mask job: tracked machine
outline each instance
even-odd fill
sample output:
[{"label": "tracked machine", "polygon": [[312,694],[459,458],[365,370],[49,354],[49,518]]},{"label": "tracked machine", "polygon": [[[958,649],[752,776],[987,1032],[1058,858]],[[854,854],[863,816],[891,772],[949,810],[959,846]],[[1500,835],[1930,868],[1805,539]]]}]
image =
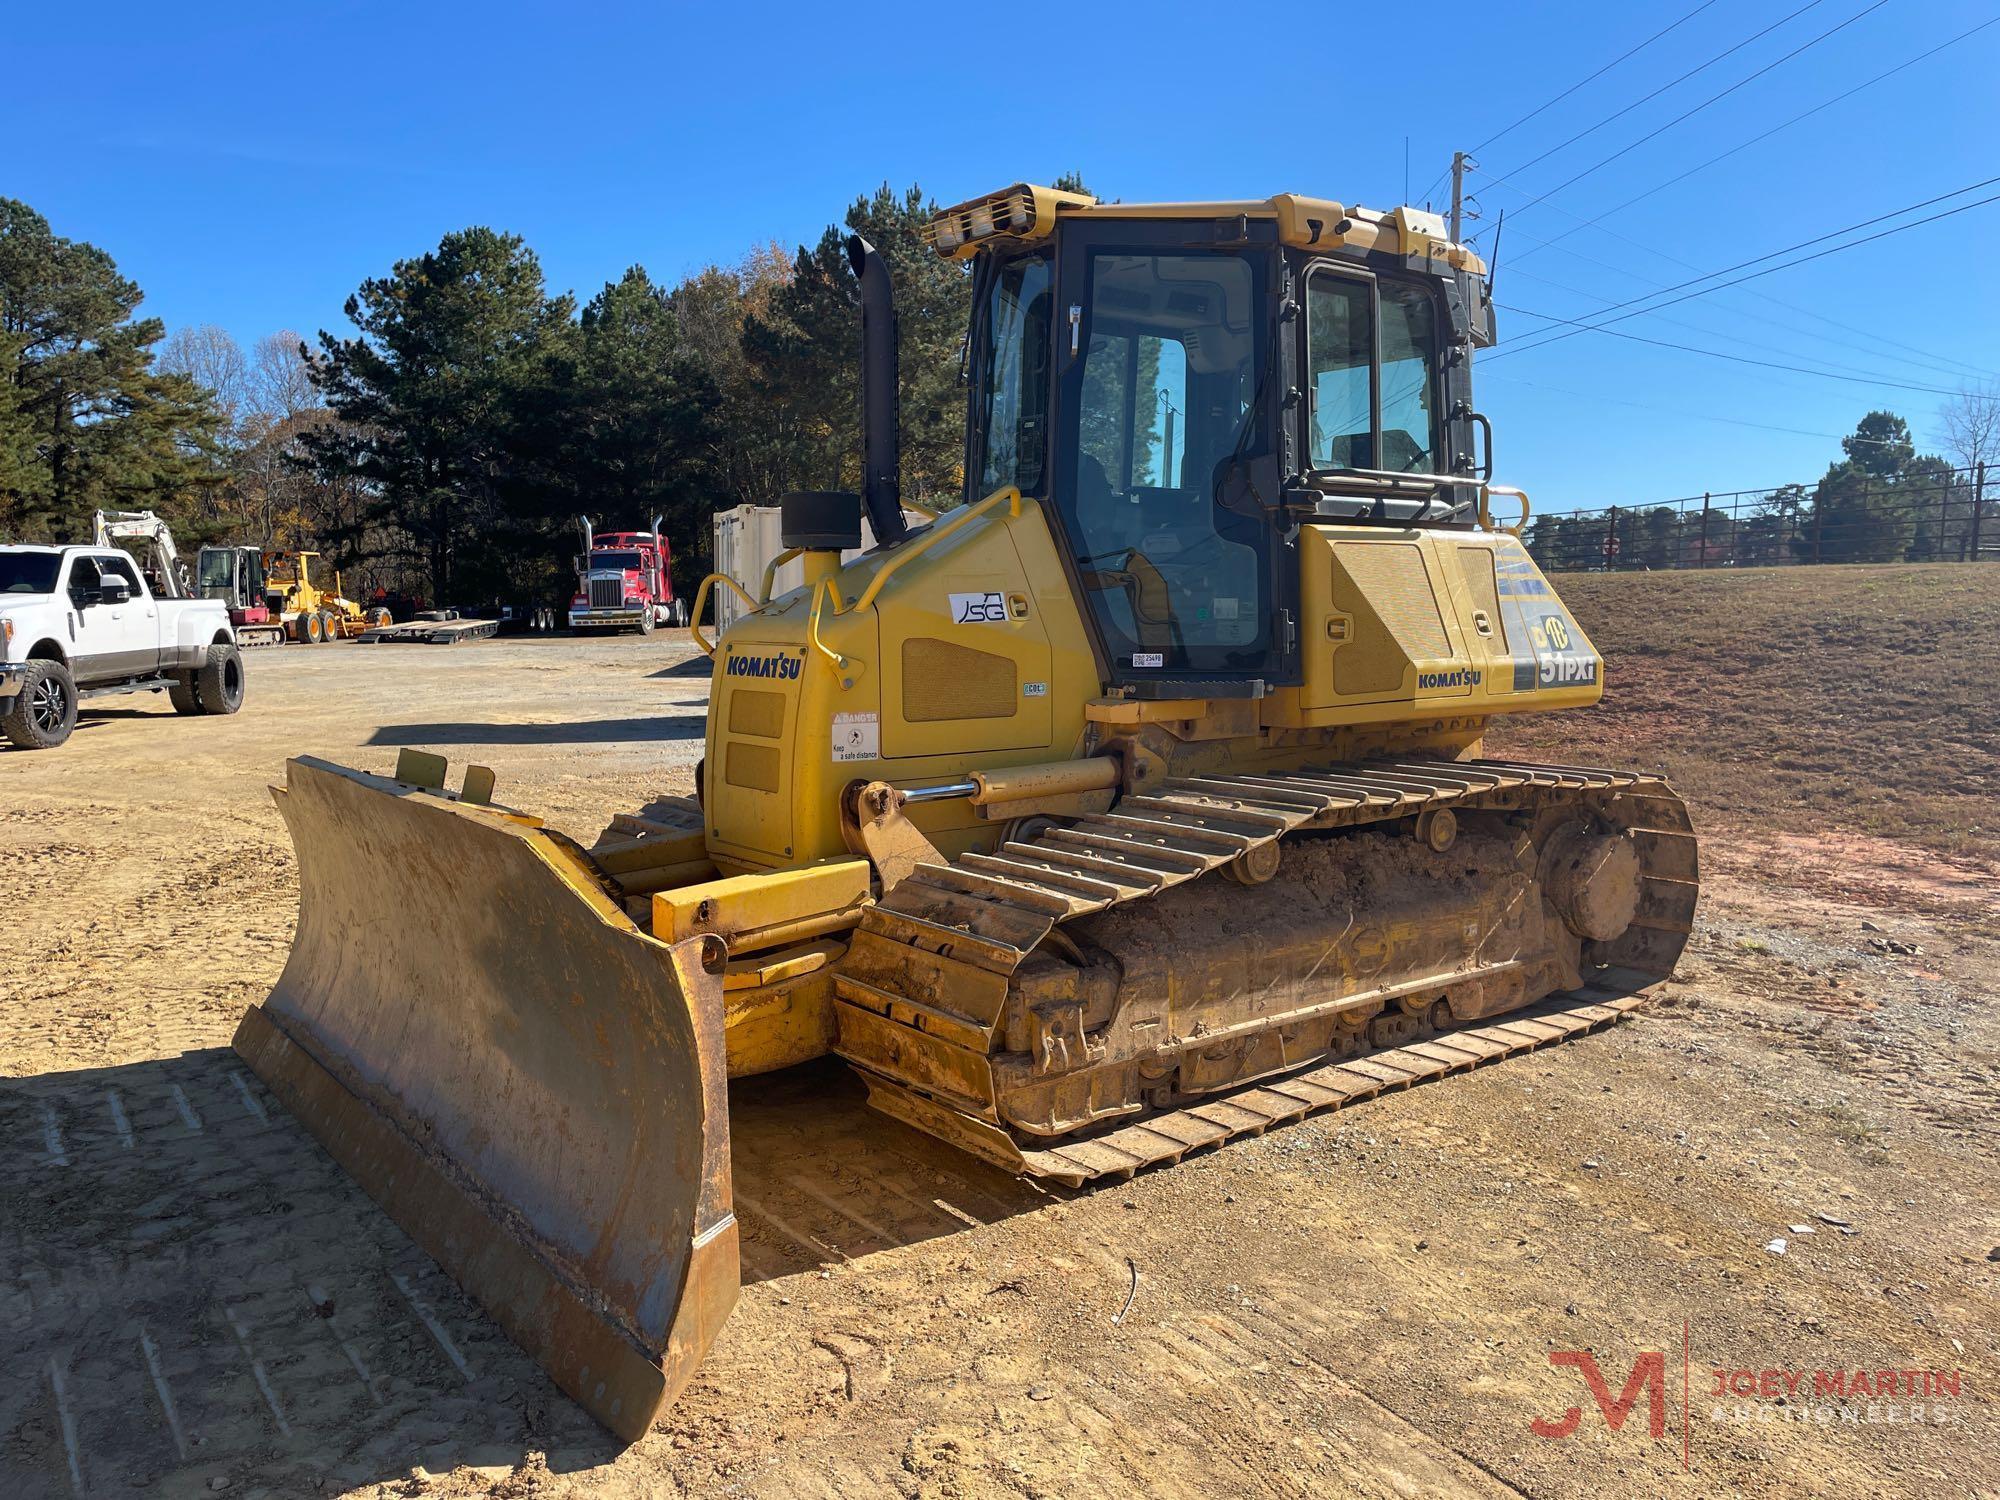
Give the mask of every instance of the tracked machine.
[{"label": "tracked machine", "polygon": [[[1494,338],[1483,265],[1432,216],[1286,195],[1254,202],[1135,206],[1024,185],[940,213],[929,230],[936,253],[968,264],[974,290],[964,504],[912,528],[898,501],[895,314],[883,258],[851,240],[863,314],[863,493],[786,496],[786,542],[806,581],[775,598],[714,577],[746,606],[719,641],[698,795],[619,812],[588,846],[497,800],[491,773],[406,751],[392,776],[295,759],[277,798],[299,853],[302,912],[279,986],[241,1022],[236,1048],[364,1186],[591,1412],[629,1438],[684,1384],[729,1312],[738,1286],[726,1081],[834,1052],[854,1067],[876,1108],[1010,1171],[1081,1185],[1611,1023],[1673,969],[1696,906],[1696,846],[1681,799],[1646,774],[1488,758],[1481,741],[1494,716],[1584,707],[1602,694],[1600,658],[1520,543],[1527,497],[1491,481],[1490,428],[1472,404],[1472,354]],[[843,564],[867,513],[877,545]]]}]

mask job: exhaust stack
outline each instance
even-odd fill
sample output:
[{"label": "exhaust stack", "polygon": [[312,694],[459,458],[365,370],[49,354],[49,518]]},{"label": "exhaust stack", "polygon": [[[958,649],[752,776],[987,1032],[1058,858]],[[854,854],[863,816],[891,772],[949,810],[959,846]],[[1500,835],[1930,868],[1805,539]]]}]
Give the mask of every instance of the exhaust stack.
[{"label": "exhaust stack", "polygon": [[585,564],[587,568],[589,555],[594,549],[594,533],[592,525],[587,516],[578,516],[578,522],[582,536]]},{"label": "exhaust stack", "polygon": [[886,262],[878,250],[857,234],[845,243],[850,266],[859,281],[862,310],[862,500],[878,545],[894,546],[908,531],[902,512],[899,481],[898,336],[891,280]]}]

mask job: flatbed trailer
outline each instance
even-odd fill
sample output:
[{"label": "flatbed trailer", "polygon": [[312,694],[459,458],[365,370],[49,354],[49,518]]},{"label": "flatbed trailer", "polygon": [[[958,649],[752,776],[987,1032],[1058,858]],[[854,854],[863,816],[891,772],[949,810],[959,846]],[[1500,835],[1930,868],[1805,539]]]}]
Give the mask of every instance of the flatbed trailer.
[{"label": "flatbed trailer", "polygon": [[496,636],[501,624],[496,620],[419,620],[370,628],[355,638],[360,643],[395,643],[452,644]]}]

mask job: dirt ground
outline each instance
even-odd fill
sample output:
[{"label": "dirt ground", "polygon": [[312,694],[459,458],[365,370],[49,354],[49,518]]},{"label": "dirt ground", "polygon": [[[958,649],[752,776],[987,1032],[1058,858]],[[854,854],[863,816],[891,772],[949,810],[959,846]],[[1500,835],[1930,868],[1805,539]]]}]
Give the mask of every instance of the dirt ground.
[{"label": "dirt ground", "polygon": [[[702,1372],[646,1440],[624,1449],[593,1426],[345,1177],[226,1050],[232,1027],[281,969],[297,900],[290,850],[265,788],[298,751],[385,771],[406,743],[493,765],[504,799],[589,838],[608,812],[689,787],[708,687],[681,638],[283,649],[252,656],[247,709],[233,720],[177,720],[163,700],[110,700],[59,754],[0,753],[0,897],[10,952],[0,967],[0,1494],[1215,1496],[2000,1494],[2000,920],[1992,801],[1928,802],[1909,837],[1808,795],[1780,818],[1757,817],[1742,789],[1799,730],[1784,674],[1812,679],[1812,712],[1845,726],[1845,775],[1993,786],[1996,628],[1916,568],[1816,572],[1829,619],[1844,587],[1932,601],[1974,701],[1907,735],[1905,693],[1880,694],[1838,649],[1793,653],[1784,633],[1760,716],[1742,693],[1675,688],[1670,723],[1630,683],[1721,681],[1720,643],[1637,656],[1666,613],[1740,607],[1745,578],[1602,580],[1568,592],[1613,661],[1608,705],[1491,742],[1490,752],[1671,768],[1704,833],[1704,902],[1687,956],[1651,1013],[1560,1048],[1362,1104],[1093,1192],[1036,1191],[866,1111],[839,1068],[819,1065],[731,1089],[745,1292]],[[1612,1405],[1638,1370],[1630,1415],[1612,1430],[1571,1351],[1589,1351]],[[1818,1371],[1868,1372],[1869,1394],[1813,1395]],[[1717,1369],[1771,1380],[1771,1394],[1714,1396]],[[1579,1411],[1569,1437],[1530,1428]],[[1945,1372],[1958,1394],[1925,1392],[1925,1372]]]}]

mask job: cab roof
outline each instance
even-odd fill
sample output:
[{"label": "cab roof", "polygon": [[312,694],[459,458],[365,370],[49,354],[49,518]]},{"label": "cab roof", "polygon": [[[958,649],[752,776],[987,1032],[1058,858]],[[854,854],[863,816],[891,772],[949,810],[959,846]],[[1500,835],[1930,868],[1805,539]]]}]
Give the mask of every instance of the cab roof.
[{"label": "cab roof", "polygon": [[1022,182],[937,212],[925,227],[924,238],[938,253],[952,259],[966,260],[990,243],[1003,240],[1029,242],[1049,238],[1063,219],[1152,220],[1243,218],[1276,222],[1279,241],[1289,246],[1330,251],[1381,252],[1429,262],[1428,268],[1443,276],[1461,270],[1483,275],[1486,264],[1468,248],[1450,242],[1442,215],[1408,206],[1379,211],[1296,194],[1280,194],[1266,199],[1172,203],[1102,203],[1089,195]]}]

